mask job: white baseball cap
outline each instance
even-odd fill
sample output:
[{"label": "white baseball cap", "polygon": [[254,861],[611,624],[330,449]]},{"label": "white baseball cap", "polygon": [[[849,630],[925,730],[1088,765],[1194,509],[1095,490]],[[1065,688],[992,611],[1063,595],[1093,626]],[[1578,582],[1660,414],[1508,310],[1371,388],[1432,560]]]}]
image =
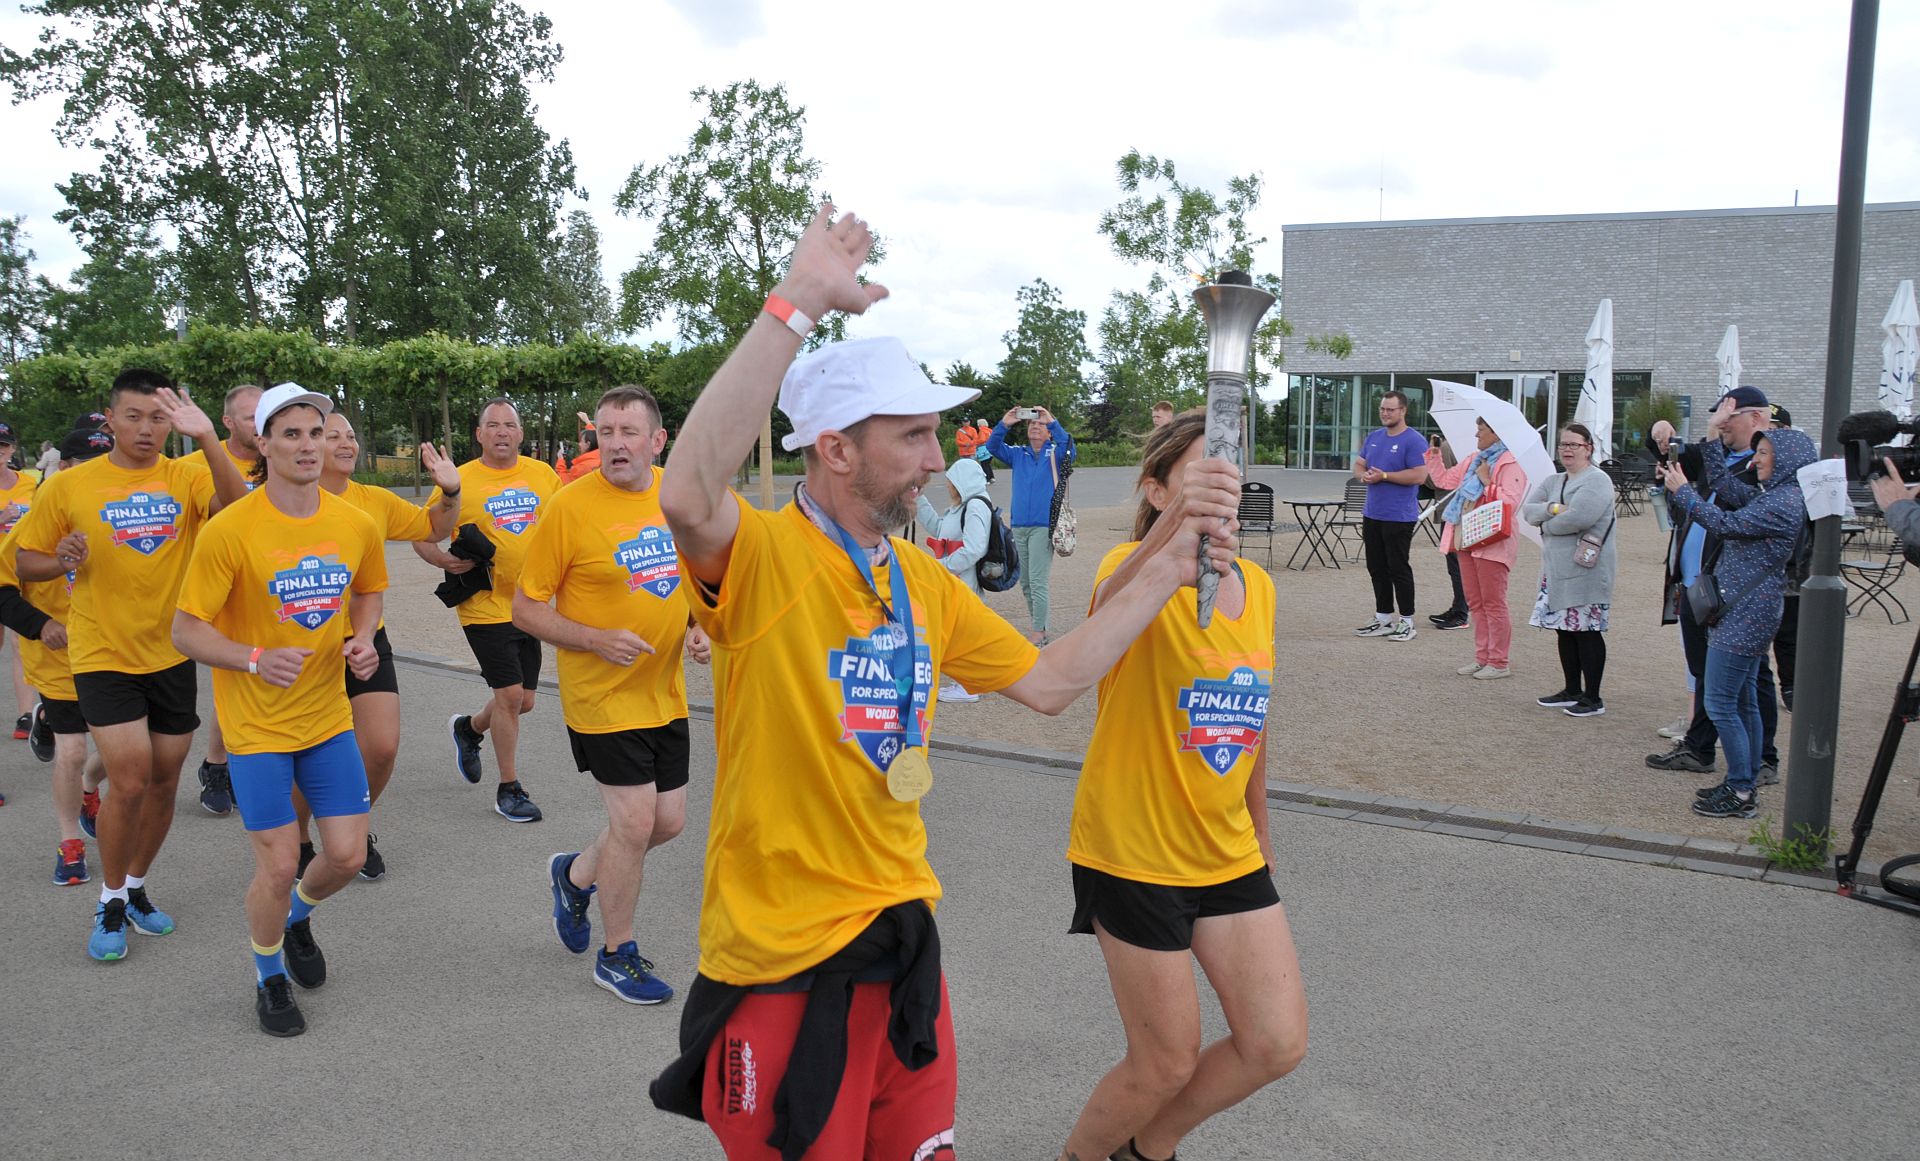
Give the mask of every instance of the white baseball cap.
[{"label": "white baseball cap", "polygon": [[842,431],[873,415],[917,415],[935,413],[969,402],[979,395],[979,390],[932,383],[898,338],[880,337],[836,342],[795,360],[782,381],[777,406],[792,424],[794,431],[781,440],[788,452],[813,445],[823,431]]},{"label": "white baseball cap", "polygon": [[255,412],[256,434],[265,435],[269,424],[274,415],[290,406],[301,404],[312,406],[319,410],[323,418],[330,415],[334,406],[333,401],[325,395],[311,391],[294,382],[285,382],[264,391],[259,398]]}]

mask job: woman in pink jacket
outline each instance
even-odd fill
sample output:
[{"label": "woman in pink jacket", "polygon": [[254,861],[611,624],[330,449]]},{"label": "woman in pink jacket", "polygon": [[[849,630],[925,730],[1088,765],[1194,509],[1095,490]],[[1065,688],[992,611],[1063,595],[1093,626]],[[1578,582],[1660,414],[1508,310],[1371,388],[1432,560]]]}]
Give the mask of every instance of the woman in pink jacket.
[{"label": "woman in pink jacket", "polygon": [[[1508,678],[1511,625],[1507,602],[1508,575],[1517,558],[1517,539],[1511,534],[1458,552],[1462,583],[1474,631],[1475,661],[1456,670],[1459,674],[1485,680]],[[1443,468],[1440,452],[1431,446],[1425,455],[1432,485],[1439,490],[1458,489],[1444,508],[1444,530],[1439,547],[1443,553],[1453,551],[1459,521],[1469,509],[1490,501],[1509,500],[1516,511],[1526,494],[1526,478],[1517,461],[1484,420],[1476,420],[1477,450],[1473,456],[1461,459],[1451,468]]]}]

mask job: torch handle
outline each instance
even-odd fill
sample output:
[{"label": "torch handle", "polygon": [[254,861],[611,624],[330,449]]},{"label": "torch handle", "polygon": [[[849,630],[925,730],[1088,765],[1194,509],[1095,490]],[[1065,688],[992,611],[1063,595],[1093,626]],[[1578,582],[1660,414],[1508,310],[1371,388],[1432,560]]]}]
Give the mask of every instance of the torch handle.
[{"label": "torch handle", "polygon": [[[1242,429],[1242,411],[1245,400],[1245,376],[1213,370],[1209,373],[1205,431],[1205,456],[1226,459],[1244,472],[1241,451]],[[1209,539],[1202,537],[1196,586],[1198,624],[1203,630],[1211,624],[1220,576],[1211,568],[1207,552]]]}]

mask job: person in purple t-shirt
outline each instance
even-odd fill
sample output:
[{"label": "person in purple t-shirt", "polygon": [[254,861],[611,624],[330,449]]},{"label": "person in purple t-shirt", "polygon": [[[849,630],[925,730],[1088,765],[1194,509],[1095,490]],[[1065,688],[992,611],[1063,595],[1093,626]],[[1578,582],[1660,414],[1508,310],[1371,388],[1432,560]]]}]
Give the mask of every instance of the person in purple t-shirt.
[{"label": "person in purple t-shirt", "polygon": [[1379,403],[1382,427],[1368,434],[1354,463],[1353,476],[1369,485],[1363,515],[1363,538],[1367,567],[1375,594],[1375,618],[1354,631],[1359,637],[1385,636],[1394,641],[1408,641],[1417,635],[1411,619],[1414,609],[1414,582],[1410,559],[1411,543],[1419,513],[1418,489],[1428,476],[1424,460],[1428,445],[1426,439],[1406,425],[1407,397],[1398,390],[1388,392]]}]

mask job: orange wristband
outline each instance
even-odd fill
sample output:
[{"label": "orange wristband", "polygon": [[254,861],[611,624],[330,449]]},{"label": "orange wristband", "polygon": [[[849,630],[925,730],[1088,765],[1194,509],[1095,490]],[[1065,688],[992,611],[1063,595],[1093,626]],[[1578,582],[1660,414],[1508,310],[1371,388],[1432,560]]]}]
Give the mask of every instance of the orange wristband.
[{"label": "orange wristband", "polygon": [[255,647],[252,651],[248,660],[247,668],[249,673],[256,675],[258,674],[258,662],[264,650],[263,647]]},{"label": "orange wristband", "polygon": [[769,295],[763,308],[765,312],[779,321],[801,338],[806,338],[814,327],[815,321],[802,312],[792,303],[777,295]]}]

